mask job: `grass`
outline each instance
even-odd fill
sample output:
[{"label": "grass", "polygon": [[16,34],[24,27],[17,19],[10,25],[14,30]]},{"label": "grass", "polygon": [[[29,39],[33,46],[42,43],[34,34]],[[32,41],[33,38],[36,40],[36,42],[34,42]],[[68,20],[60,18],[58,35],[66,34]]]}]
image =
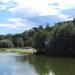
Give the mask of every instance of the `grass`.
[{"label": "grass", "polygon": [[6,48],[0,48],[0,51],[6,51]]},{"label": "grass", "polygon": [[0,48],[0,52],[1,51],[13,52],[21,54],[34,54],[32,53],[36,52],[36,50],[32,48],[28,49],[18,48]]}]

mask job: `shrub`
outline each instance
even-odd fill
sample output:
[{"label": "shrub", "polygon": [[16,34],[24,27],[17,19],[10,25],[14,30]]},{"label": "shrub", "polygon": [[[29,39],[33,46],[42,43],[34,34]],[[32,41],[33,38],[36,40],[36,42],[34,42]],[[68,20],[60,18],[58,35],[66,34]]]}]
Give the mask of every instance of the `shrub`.
[{"label": "shrub", "polygon": [[1,40],[0,43],[0,48],[9,48],[14,47],[13,43],[9,40],[7,39],[3,39],[5,40]]}]

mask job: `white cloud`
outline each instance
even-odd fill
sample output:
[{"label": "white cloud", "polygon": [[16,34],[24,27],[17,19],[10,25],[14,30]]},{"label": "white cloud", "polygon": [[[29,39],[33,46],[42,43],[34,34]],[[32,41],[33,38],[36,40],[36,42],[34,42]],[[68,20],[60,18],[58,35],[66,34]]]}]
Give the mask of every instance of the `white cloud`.
[{"label": "white cloud", "polygon": [[64,0],[60,0],[59,5],[60,3],[60,9],[64,9],[62,10],[67,9],[75,8],[75,0],[68,0],[70,1]]},{"label": "white cloud", "polygon": [[[9,9],[13,13],[17,15],[18,12],[19,14],[25,13],[25,11],[27,12],[28,11],[28,16],[30,14],[34,16],[33,14],[36,14],[37,17],[37,14],[40,16],[42,15],[43,16],[43,15],[57,15],[61,13],[61,10],[67,10],[67,9],[75,8],[75,0],[69,0],[68,2],[67,0],[0,0],[1,2],[4,2],[4,3],[10,3],[11,4],[11,1],[13,3],[13,2],[16,2],[17,3],[17,6],[14,7]],[[54,4],[54,3],[58,4],[58,6],[52,6],[50,4]],[[33,14],[31,14],[31,12],[35,12]],[[25,10],[25,11],[22,11],[22,12],[20,10]],[[56,8],[58,8],[57,10]],[[36,13],[38,13],[36,14]],[[3,7],[4,8],[4,7]],[[28,10],[27,9],[28,9]],[[26,10],[27,10],[27,11]],[[30,10],[30,11],[29,11]],[[19,13],[20,12],[20,13]]]},{"label": "white cloud", "polygon": [[[67,10],[73,8],[75,8],[75,0],[68,0],[70,1],[64,0],[0,0],[2,2],[7,3],[11,6],[10,7],[14,5],[12,4],[13,2],[17,3],[17,6],[7,9],[11,12],[12,12],[13,15],[17,17],[20,17],[17,19],[13,19],[13,18],[8,21],[14,21],[14,22],[18,21],[22,21],[20,18],[24,18],[22,17],[26,18],[38,16],[54,15],[58,16],[58,18],[60,18],[62,20],[68,20],[73,18],[69,17],[69,15],[62,14],[63,9],[64,10]],[[7,4],[6,6],[2,6],[1,10],[2,8],[2,10],[7,8],[5,7],[8,7]],[[57,6],[51,5],[53,4],[57,4]],[[25,23],[27,22],[26,20]]]},{"label": "white cloud", "polygon": [[0,2],[7,3],[12,0],[0,0]]},{"label": "white cloud", "polygon": [[13,24],[0,24],[0,27],[6,27],[14,29],[17,29],[23,27],[21,28],[25,27],[25,25],[21,23],[15,23]]},{"label": "white cloud", "polygon": [[0,11],[12,8],[16,7],[17,3],[16,3],[11,0],[0,0]]},{"label": "white cloud", "polygon": [[[0,24],[0,27],[7,27],[13,29],[23,29],[27,30],[33,27],[34,27],[35,23],[29,22],[29,21],[24,19],[24,20],[20,18],[10,18],[9,17],[8,22],[10,22],[10,24]],[[13,23],[12,24],[12,22],[13,22]]]},{"label": "white cloud", "polygon": [[[70,1],[64,0],[12,0],[18,3],[18,6],[16,8],[12,8],[11,11],[16,11],[18,9],[24,8],[28,8],[36,10],[40,12],[42,11],[44,13],[45,11],[46,10],[48,13],[50,8],[51,10],[52,8],[49,7],[48,3],[49,4],[57,3],[59,5],[58,8],[62,9],[66,9],[70,8],[75,7],[75,0],[68,0]],[[53,7],[53,11],[54,9]],[[46,9],[48,9],[47,11]],[[42,9],[43,9],[44,10],[42,10]]]},{"label": "white cloud", "polygon": [[[8,22],[10,22],[10,23],[11,24],[0,24],[0,27],[6,27],[16,29],[20,28],[24,28],[25,26],[25,24],[21,22],[23,20],[19,18],[10,18],[9,17]],[[15,22],[13,23],[11,23],[11,22]]]},{"label": "white cloud", "polygon": [[9,18],[8,21],[13,22],[18,22],[23,20],[20,18]]},{"label": "white cloud", "polygon": [[[50,8],[48,4],[49,2],[50,4],[50,0],[45,0],[47,1],[43,0],[31,0],[33,1],[29,0],[16,0],[16,1],[18,4],[18,6],[14,8],[11,8],[10,11],[14,13],[16,13],[16,16],[18,12],[16,11],[20,11],[22,8],[24,10],[29,9],[31,12],[29,12],[32,16],[31,11],[32,13],[33,11],[35,15],[35,13],[39,14],[39,16],[44,15],[55,15],[59,13],[58,10],[54,9],[55,8]],[[20,14],[22,14],[21,12]]]},{"label": "white cloud", "polygon": [[70,1],[66,0],[54,0],[50,3],[54,4],[54,3],[59,5],[54,7],[52,6],[54,8],[59,8],[59,10],[65,10],[73,8],[75,8],[75,0],[68,0]]},{"label": "white cloud", "polygon": [[[67,20],[69,18],[67,14],[67,16],[63,14],[62,13],[63,10],[67,10],[73,8],[75,8],[75,0],[68,0],[70,1],[64,0],[12,0],[18,4],[16,7],[8,9],[10,10],[8,11],[10,11],[15,15],[19,17],[27,17],[25,18],[29,17],[40,16],[53,15],[57,15],[60,19],[65,20]],[[56,6],[52,6],[52,4],[59,4]],[[60,15],[61,14],[63,15]]]}]

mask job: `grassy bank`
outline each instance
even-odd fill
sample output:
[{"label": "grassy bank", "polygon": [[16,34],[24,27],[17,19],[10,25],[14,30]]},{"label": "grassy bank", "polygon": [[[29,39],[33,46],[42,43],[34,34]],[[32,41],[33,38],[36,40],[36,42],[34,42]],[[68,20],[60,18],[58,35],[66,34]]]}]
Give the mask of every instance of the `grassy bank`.
[{"label": "grassy bank", "polygon": [[32,48],[28,49],[18,48],[0,48],[0,51],[4,51],[11,52],[16,52],[22,54],[34,54],[32,53],[36,52],[36,50]]},{"label": "grassy bank", "polygon": [[0,48],[0,51],[6,51],[6,48]]}]

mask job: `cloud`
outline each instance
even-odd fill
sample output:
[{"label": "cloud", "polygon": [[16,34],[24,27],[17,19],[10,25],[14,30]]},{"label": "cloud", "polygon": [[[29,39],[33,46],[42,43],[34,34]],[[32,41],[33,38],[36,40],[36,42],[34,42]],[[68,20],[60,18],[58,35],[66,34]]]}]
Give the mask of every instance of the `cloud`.
[{"label": "cloud", "polygon": [[66,0],[67,1],[63,0],[0,0],[0,10],[4,10],[5,9],[9,10],[12,14],[14,14],[15,17],[23,18],[27,18],[39,16],[53,15],[57,15],[59,18],[63,20],[64,19],[67,19],[62,17],[64,16],[62,16],[60,18],[60,14],[65,15],[64,17],[68,16],[70,15],[63,14],[62,11],[67,10],[69,10],[75,8],[75,1],[73,0],[68,1]]},{"label": "cloud", "polygon": [[18,29],[22,27],[25,27],[25,25],[21,23],[17,22],[18,23],[10,24],[0,24],[0,27],[6,27],[14,29]]},{"label": "cloud", "polygon": [[66,20],[67,20],[68,17],[66,17],[70,15],[63,14],[62,11],[67,10],[74,8],[75,8],[75,1],[73,0],[68,1],[66,0],[67,1],[63,0],[14,0],[12,1],[17,3],[17,6],[14,7],[9,9],[10,13],[11,11],[13,15],[14,14],[16,17],[27,18],[39,16],[55,15],[59,16],[57,17],[59,18],[63,20],[63,19]]},{"label": "cloud", "polygon": [[11,0],[0,0],[0,2],[5,3],[9,2]]},{"label": "cloud", "polygon": [[[75,8],[75,0],[68,0],[70,1],[64,0],[52,0],[54,1],[49,4],[51,7],[52,6],[53,8],[58,8],[60,10],[65,10],[73,8]],[[53,7],[53,5],[55,6],[56,7]],[[51,5],[50,4],[54,4],[52,5]]]},{"label": "cloud", "polygon": [[[29,16],[29,14],[32,15],[34,15],[31,13],[37,14],[34,16],[38,16],[49,15],[55,15],[59,13],[56,9],[52,8],[49,8],[51,7],[47,4],[51,1],[47,0],[46,1],[40,0],[31,0],[33,1],[27,0],[23,0],[19,1],[21,0],[16,0],[16,3],[18,3],[18,6],[14,8],[11,8],[10,10],[11,12],[17,14],[15,15],[20,14],[27,12],[28,14]],[[17,13],[17,11],[18,11],[18,12]]]},{"label": "cloud", "polygon": [[[5,11],[7,10],[8,11],[14,16],[6,19],[8,20],[5,20],[9,23],[4,24],[0,24],[0,27],[6,27],[20,29],[18,28],[23,28],[27,29],[26,28],[28,29],[37,25],[39,23],[37,22],[42,23],[45,21],[46,24],[47,20],[48,20],[49,23],[49,19],[52,19],[48,17],[53,17],[54,21],[56,18],[57,21],[57,19],[59,20],[60,18],[60,22],[62,19],[62,21],[67,20],[72,20],[72,17],[69,15],[71,15],[70,13],[68,14],[63,13],[66,12],[74,8],[75,8],[75,1],[73,0],[68,1],[66,0],[67,1],[63,0],[0,0],[0,12],[4,10]],[[37,19],[35,18],[38,17]],[[44,15],[44,19],[43,17]],[[55,19],[54,18],[55,16]]]},{"label": "cloud", "polygon": [[6,24],[0,24],[0,27],[7,27],[13,29],[23,29],[27,30],[33,27],[35,26],[33,25],[37,25],[36,24],[27,20],[19,18],[9,18],[8,21],[10,23]]},{"label": "cloud", "polygon": [[8,21],[13,22],[15,22],[24,21],[20,18],[9,18]]},{"label": "cloud", "polygon": [[14,2],[10,0],[0,0],[0,11],[5,10],[11,8],[13,8],[17,6],[17,3]]},{"label": "cloud", "polygon": [[24,25],[21,21],[20,23],[20,19],[16,18],[11,18],[6,21],[10,22],[5,24],[0,24],[0,27],[6,27],[10,28],[17,29],[20,27],[20,28],[25,26]]}]

